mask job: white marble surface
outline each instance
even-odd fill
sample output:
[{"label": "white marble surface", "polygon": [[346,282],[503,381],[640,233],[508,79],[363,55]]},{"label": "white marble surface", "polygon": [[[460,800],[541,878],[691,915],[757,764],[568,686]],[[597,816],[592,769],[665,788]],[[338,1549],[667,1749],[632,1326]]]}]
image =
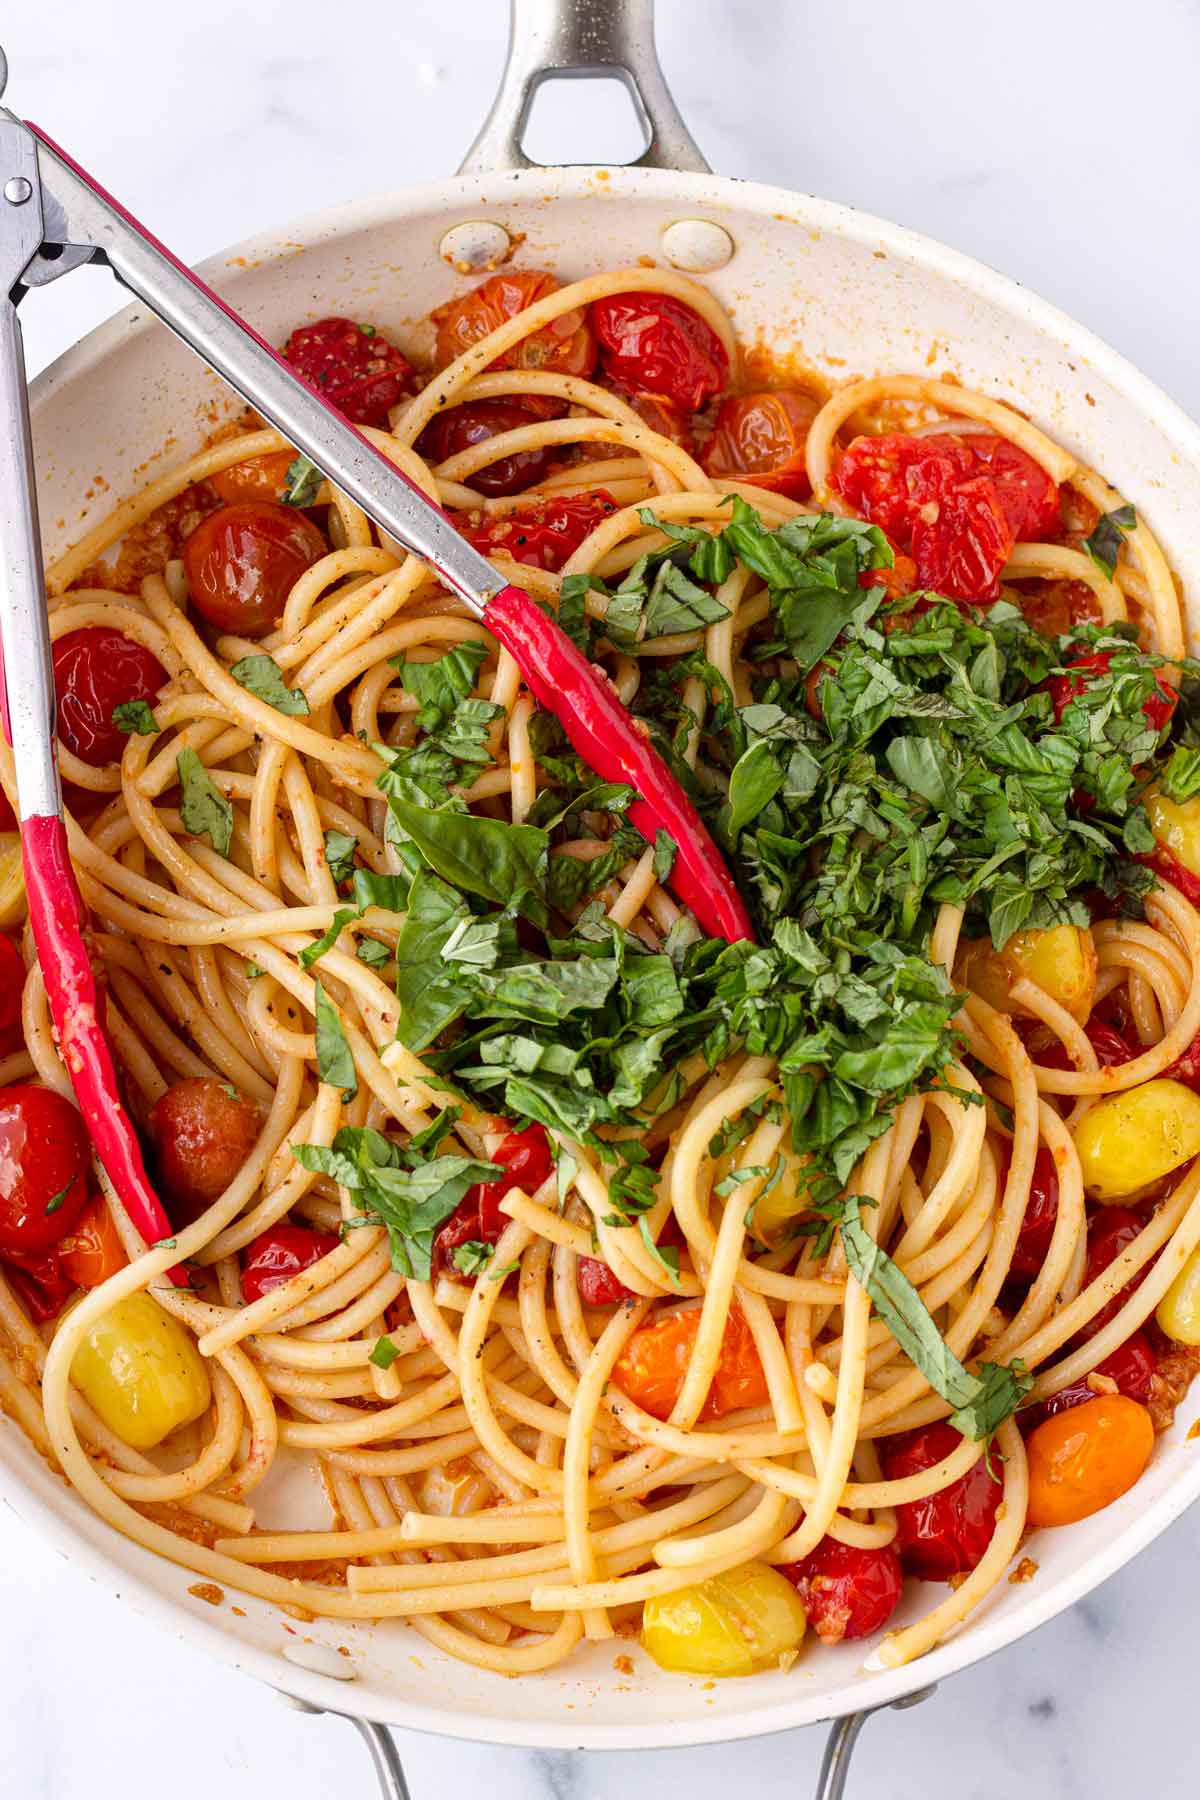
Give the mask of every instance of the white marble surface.
[{"label": "white marble surface", "polygon": [[[1200,161],[1194,90],[1200,10],[1191,0],[1093,1],[875,0],[659,0],[661,56],[692,129],[717,169],[827,194],[920,228],[1005,269],[1084,319],[1200,415],[1194,216]],[[453,169],[489,100],[504,46],[504,0],[391,0],[390,6],[330,6],[323,0],[115,0],[10,0],[0,30],[12,67],[9,102],[62,139],[187,258],[198,258],[277,220]],[[269,1693],[174,1642],[74,1574],[4,1511],[0,1515],[0,1793],[16,1800],[239,1800],[268,1791],[295,1800],[371,1794],[369,1768],[346,1725],[290,1713]],[[959,1800],[1109,1800],[1195,1792],[1194,1721],[1182,1707],[1196,1605],[1200,1518],[1192,1515],[1098,1594],[1032,1638],[961,1677],[921,1709],[874,1720],[859,1747],[850,1793],[911,1800],[953,1790]],[[440,1800],[480,1784],[493,1800],[648,1799],[675,1788],[713,1800],[736,1784],[768,1797],[811,1793],[820,1754],[819,1732],[701,1751],[619,1756],[506,1752],[412,1736],[401,1745],[415,1800]],[[103,273],[87,271],[38,296],[24,313],[31,365],[38,368],[114,307],[117,293]],[[593,137],[570,135],[584,113],[576,103],[546,118],[550,154],[615,158],[624,136],[620,110],[598,117]]]}]

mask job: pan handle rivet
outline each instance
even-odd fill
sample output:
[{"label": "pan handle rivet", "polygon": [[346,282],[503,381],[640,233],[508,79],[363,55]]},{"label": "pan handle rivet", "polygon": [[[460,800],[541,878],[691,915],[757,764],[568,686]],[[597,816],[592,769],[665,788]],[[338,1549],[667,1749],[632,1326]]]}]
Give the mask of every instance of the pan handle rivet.
[{"label": "pan handle rivet", "polygon": [[22,205],[30,199],[33,191],[31,182],[25,176],[13,176],[6,183],[3,191],[5,199],[13,205]]},{"label": "pan handle rivet", "polygon": [[513,244],[508,231],[496,221],[465,221],[447,230],[439,242],[440,256],[461,274],[473,274],[496,269],[512,254]]},{"label": "pan handle rivet", "polygon": [[674,268],[691,273],[708,273],[724,267],[733,257],[735,246],[732,237],[724,227],[713,221],[701,219],[680,219],[666,227],[662,235],[662,247],[665,257]]}]

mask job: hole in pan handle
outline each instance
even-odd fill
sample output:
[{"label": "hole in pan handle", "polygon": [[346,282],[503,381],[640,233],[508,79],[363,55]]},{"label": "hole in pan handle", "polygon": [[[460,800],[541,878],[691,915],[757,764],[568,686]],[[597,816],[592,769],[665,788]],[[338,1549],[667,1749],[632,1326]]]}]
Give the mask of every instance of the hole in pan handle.
[{"label": "hole in pan handle", "polygon": [[521,146],[537,88],[549,80],[607,77],[621,81],[631,98],[647,140],[647,149],[631,166],[709,174],[710,167],[687,128],[664,77],[655,46],[653,23],[653,0],[510,0],[510,27],[506,62],[495,101],[458,171],[464,175],[537,167]]}]

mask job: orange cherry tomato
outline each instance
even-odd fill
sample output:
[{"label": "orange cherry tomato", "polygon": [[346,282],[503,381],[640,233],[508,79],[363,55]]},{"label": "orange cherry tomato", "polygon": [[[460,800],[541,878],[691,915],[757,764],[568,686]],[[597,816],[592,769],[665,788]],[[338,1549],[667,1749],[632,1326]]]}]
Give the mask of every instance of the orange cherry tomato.
[{"label": "orange cherry tomato", "polygon": [[1044,580],[1033,589],[1017,595],[1018,604],[1027,621],[1043,635],[1054,637],[1065,635],[1079,624],[1100,622],[1101,614],[1096,595],[1088,583],[1074,580]]},{"label": "orange cherry tomato", "polygon": [[[431,316],[437,328],[435,359],[440,370],[510,319],[558,290],[562,284],[548,272],[507,270],[490,277],[463,296],[436,309]],[[572,309],[497,357],[490,367],[528,369],[580,376],[590,376],[596,360],[596,337],[584,310]]]},{"label": "orange cherry tomato", "polygon": [[1154,1428],[1148,1408],[1122,1394],[1103,1395],[1050,1417],[1037,1427],[1028,1439],[1029,1475],[1029,1523],[1036,1527],[1074,1523],[1106,1507],[1133,1486],[1148,1465],[1154,1444]]},{"label": "orange cherry tomato", "polygon": [[91,1201],[68,1236],[63,1239],[59,1247],[59,1257],[63,1272],[76,1287],[86,1288],[99,1286],[128,1262],[109,1208],[101,1196]]},{"label": "orange cherry tomato", "polygon": [[[629,1399],[656,1418],[667,1420],[677,1401],[693,1354],[701,1315],[698,1308],[667,1315],[641,1327],[632,1336],[613,1370],[613,1382]],[[733,1411],[765,1404],[770,1395],[751,1331],[740,1312],[733,1311],[727,1319],[720,1357],[700,1420],[715,1419]]]},{"label": "orange cherry tomato", "polygon": [[781,390],[727,397],[718,412],[714,431],[706,446],[702,458],[706,472],[715,477],[743,478],[760,487],[798,500],[807,497],[811,491],[805,460],[807,434],[820,405],[812,396],[797,390]]},{"label": "orange cherry tomato", "polygon": [[149,1130],[157,1151],[159,1180],[166,1191],[172,1222],[194,1220],[229,1186],[241,1169],[257,1141],[263,1123],[259,1109],[228,1084],[211,1077],[188,1077],[167,1090],[156,1102],[149,1115]]},{"label": "orange cherry tomato", "polygon": [[249,637],[262,637],[278,623],[289,593],[300,576],[329,550],[322,533],[303,514],[285,506],[249,501],[219,509],[206,517],[183,542],[182,553],[192,602],[198,612],[218,629]]},{"label": "orange cherry tomato", "polygon": [[246,501],[281,502],[286,485],[288,470],[296,457],[295,450],[285,449],[232,465],[208,477],[209,483],[224,503],[234,504]]}]

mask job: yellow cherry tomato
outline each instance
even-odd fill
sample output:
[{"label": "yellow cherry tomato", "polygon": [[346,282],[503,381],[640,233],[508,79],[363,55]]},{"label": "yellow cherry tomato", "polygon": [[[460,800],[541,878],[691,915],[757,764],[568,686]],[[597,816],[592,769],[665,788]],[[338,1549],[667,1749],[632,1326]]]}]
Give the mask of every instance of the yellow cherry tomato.
[{"label": "yellow cherry tomato", "polygon": [[1176,1080],[1160,1078],[1100,1101],[1081,1121],[1073,1133],[1082,1168],[1085,1191],[1101,1203],[1123,1199],[1167,1175],[1200,1152],[1200,1096]]},{"label": "yellow cherry tomato", "polygon": [[1190,1256],[1160,1302],[1156,1312],[1157,1322],[1165,1334],[1176,1342],[1188,1345],[1200,1345],[1200,1249]]},{"label": "yellow cherry tomato", "polygon": [[1169,800],[1157,790],[1148,795],[1144,802],[1154,837],[1163,848],[1191,873],[1200,876],[1200,797],[1178,802]]},{"label": "yellow cherry tomato", "polygon": [[1090,931],[1070,924],[1043,929],[1032,929],[1014,933],[1001,952],[994,949],[989,939],[964,940],[959,949],[954,971],[956,985],[966,987],[996,1009],[1020,1016],[1030,1016],[1011,1000],[1011,987],[1019,977],[1028,978],[1081,1022],[1088,1017],[1094,997],[1098,968],[1097,955]]},{"label": "yellow cherry tomato", "polygon": [[1071,1524],[1104,1508],[1132,1487],[1148,1464],[1153,1449],[1154,1430],[1148,1409],[1124,1395],[1103,1395],[1050,1417],[1035,1429],[1028,1440],[1029,1482],[1028,1520],[1032,1527]]},{"label": "yellow cherry tomato", "polygon": [[27,909],[19,834],[15,832],[0,832],[0,930],[14,930],[23,924]]},{"label": "yellow cherry tomato", "polygon": [[188,1332],[144,1291],[125,1297],[96,1321],[81,1342],[72,1361],[71,1380],[104,1422],[122,1441],[138,1449],[152,1448],[182,1426],[202,1416],[211,1402],[211,1387],[205,1364]]},{"label": "yellow cherry tomato", "polygon": [[798,1649],[806,1629],[806,1613],[795,1588],[772,1567],[754,1560],[703,1582],[645,1602],[640,1642],[654,1660],[667,1671],[717,1677],[746,1675],[778,1666],[781,1660]]}]

